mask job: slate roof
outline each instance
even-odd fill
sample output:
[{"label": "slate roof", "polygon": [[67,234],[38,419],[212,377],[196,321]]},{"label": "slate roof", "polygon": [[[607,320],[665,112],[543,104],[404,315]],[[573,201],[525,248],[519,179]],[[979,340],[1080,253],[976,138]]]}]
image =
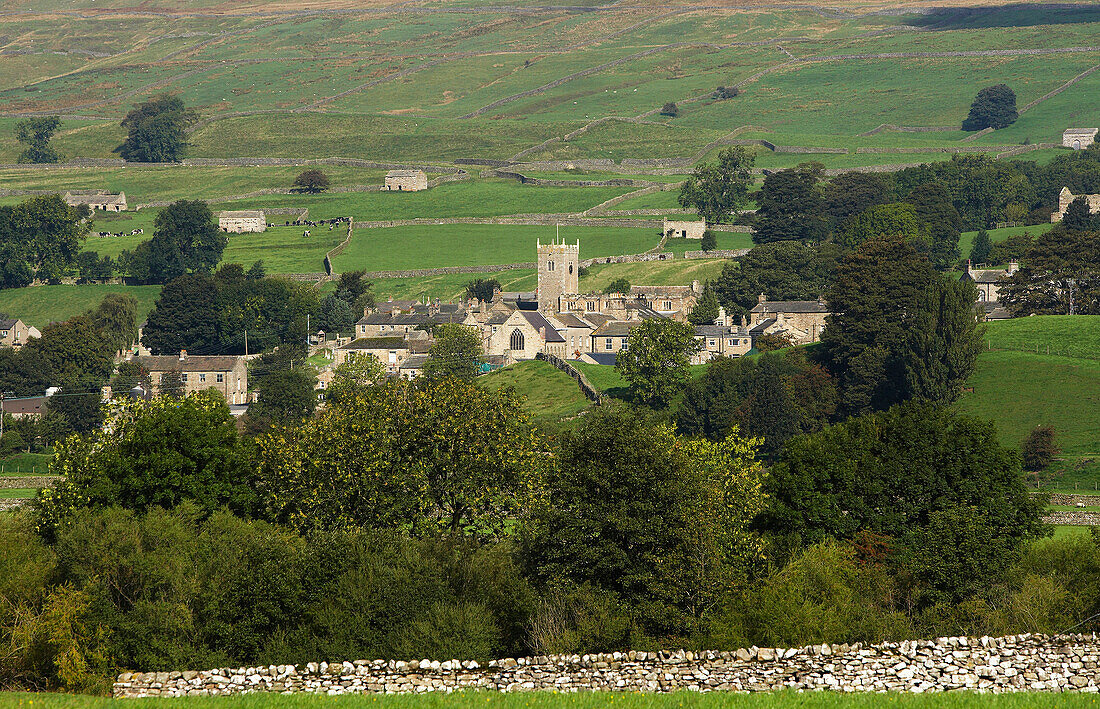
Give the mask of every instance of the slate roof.
[{"label": "slate roof", "polygon": [[175,370],[182,372],[227,372],[233,370],[243,358],[237,355],[189,355],[182,360],[176,355],[147,355],[134,357],[133,361],[151,372],[161,372]]},{"label": "slate roof", "polygon": [[424,354],[414,354],[406,358],[399,368],[401,370],[419,370],[423,368],[428,359],[428,355]]},{"label": "slate roof", "polygon": [[19,319],[13,319],[9,318],[7,319],[0,320],[0,329],[9,330],[15,327]]},{"label": "slate roof", "polygon": [[1008,271],[1003,269],[971,269],[969,272],[964,274],[962,278],[968,278],[976,283],[989,284],[994,284],[1008,276]]},{"label": "slate roof", "polygon": [[820,313],[827,314],[831,312],[826,304],[815,300],[813,301],[766,301],[758,304],[752,308],[750,312],[755,313]]},{"label": "slate roof", "polygon": [[696,335],[706,337],[745,336],[749,336],[749,330],[737,327],[714,325],[701,325],[695,327],[695,331]]},{"label": "slate roof", "polygon": [[617,357],[617,352],[610,353],[602,352],[592,352],[590,353],[585,353],[585,355],[593,360],[598,364],[605,365],[615,365]]},{"label": "slate roof", "polygon": [[378,337],[374,338],[359,338],[338,348],[342,350],[404,349],[408,349],[410,343],[402,337]]},{"label": "slate roof", "polygon": [[29,397],[3,400],[3,413],[15,415],[32,415],[43,414],[47,397],[43,396]]},{"label": "slate roof", "polygon": [[620,321],[616,320],[604,324],[592,333],[592,337],[625,337],[629,335],[630,331],[640,325],[642,321]]},{"label": "slate roof", "polygon": [[584,320],[572,313],[556,313],[553,317],[565,327],[580,328],[593,328],[594,326],[590,323]]},{"label": "slate roof", "polygon": [[420,312],[391,314],[374,312],[358,320],[356,324],[382,325],[386,324],[415,326],[428,324],[433,325],[452,323],[461,323],[465,318],[465,312],[446,313],[442,312],[434,313]]},{"label": "slate roof", "polygon": [[559,342],[564,343],[565,339],[549,321],[541,314],[536,311],[516,311],[524,318],[535,328],[544,331],[545,342]]},{"label": "slate roof", "polygon": [[259,210],[238,210],[236,211],[223,211],[218,213],[218,218],[241,219],[248,219],[253,218],[264,219],[265,215],[263,211]]},{"label": "slate roof", "polygon": [[767,328],[772,326],[778,321],[774,317],[760,321],[749,329],[750,334],[762,334]]}]

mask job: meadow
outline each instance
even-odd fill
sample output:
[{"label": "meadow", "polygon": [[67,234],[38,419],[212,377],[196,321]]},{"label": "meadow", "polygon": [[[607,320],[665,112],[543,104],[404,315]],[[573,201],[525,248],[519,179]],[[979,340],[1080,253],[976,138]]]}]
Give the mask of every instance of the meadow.
[{"label": "meadow", "polygon": [[533,360],[519,362],[481,377],[478,381],[482,386],[494,391],[510,387],[524,397],[523,408],[537,424],[557,428],[563,423],[563,419],[570,419],[589,409],[590,403],[581,392],[577,384],[572,378],[545,362]]},{"label": "meadow", "polygon": [[[158,709],[310,709],[317,707],[391,709],[509,709],[605,709],[612,706],[627,709],[876,709],[883,707],[906,709],[1075,709],[1095,706],[1094,696],[1086,694],[1021,693],[997,695],[960,692],[939,695],[854,693],[846,694],[827,692],[799,693],[785,692],[748,694],[679,692],[667,694],[585,693],[562,694],[541,692],[491,693],[466,692],[451,694],[329,696],[256,694],[227,697],[190,697],[178,699],[144,699],[140,701]],[[131,701],[77,695],[0,693],[0,707],[14,709],[114,709]]]},{"label": "meadow", "polygon": [[48,285],[17,289],[0,289],[0,312],[19,319],[40,329],[52,322],[60,322],[93,308],[109,293],[127,293],[137,300],[136,318],[140,323],[152,308],[160,290],[160,286],[93,285]]}]

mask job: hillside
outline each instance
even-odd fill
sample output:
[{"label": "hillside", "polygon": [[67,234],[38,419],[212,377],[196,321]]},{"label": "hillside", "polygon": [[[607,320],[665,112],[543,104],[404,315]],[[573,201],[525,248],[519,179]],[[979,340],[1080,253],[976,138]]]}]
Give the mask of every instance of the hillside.
[{"label": "hillside", "polygon": [[485,387],[494,390],[511,387],[524,398],[524,408],[537,423],[554,428],[561,426],[564,419],[576,416],[590,407],[590,403],[583,395],[576,382],[566,374],[545,362],[533,360],[517,363],[484,376],[477,381]]}]

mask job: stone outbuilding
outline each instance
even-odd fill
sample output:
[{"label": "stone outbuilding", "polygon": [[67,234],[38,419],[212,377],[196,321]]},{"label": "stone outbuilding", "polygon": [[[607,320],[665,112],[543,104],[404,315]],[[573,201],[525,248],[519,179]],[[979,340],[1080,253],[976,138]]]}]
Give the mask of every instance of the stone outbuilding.
[{"label": "stone outbuilding", "polygon": [[261,210],[240,210],[238,211],[223,211],[218,213],[218,225],[221,230],[228,233],[254,233],[265,232],[267,225],[265,213]]},{"label": "stone outbuilding", "polygon": [[671,220],[665,219],[663,223],[663,233],[670,238],[702,239],[707,227],[706,220],[688,221]]},{"label": "stone outbuilding", "polygon": [[1071,203],[1078,197],[1085,197],[1088,203],[1090,213],[1095,214],[1100,212],[1100,194],[1082,195],[1075,195],[1069,191],[1068,187],[1063,187],[1059,194],[1059,203],[1058,210],[1051,214],[1051,222],[1056,223],[1061,221]]},{"label": "stone outbuilding", "polygon": [[748,327],[753,336],[778,333],[788,335],[796,345],[805,344],[819,341],[821,333],[824,329],[830,311],[823,299],[812,301],[768,301],[764,294],[760,294],[757,305],[750,310]]},{"label": "stone outbuilding", "polygon": [[0,321],[0,347],[10,347],[17,348],[23,346],[32,338],[40,337],[40,332],[35,328],[27,326],[24,322],[19,319],[5,318]]},{"label": "stone outbuilding", "polygon": [[1010,262],[1007,269],[973,269],[968,261],[964,272],[960,279],[972,281],[978,290],[977,303],[997,303],[999,299],[999,288],[1002,280],[1016,273],[1018,266],[1017,261]]},{"label": "stone outbuilding", "polygon": [[392,170],[386,173],[383,188],[384,191],[401,191],[408,192],[425,190],[428,186],[428,181],[426,173],[421,170],[403,170]]},{"label": "stone outbuilding", "polygon": [[70,206],[87,205],[90,209],[111,212],[121,212],[127,209],[126,197],[124,192],[112,193],[101,191],[93,192],[66,192],[63,196],[63,200]]},{"label": "stone outbuilding", "polygon": [[1077,150],[1086,148],[1093,144],[1096,140],[1097,134],[1100,133],[1100,129],[1096,128],[1069,128],[1064,131],[1062,135],[1062,146]]}]

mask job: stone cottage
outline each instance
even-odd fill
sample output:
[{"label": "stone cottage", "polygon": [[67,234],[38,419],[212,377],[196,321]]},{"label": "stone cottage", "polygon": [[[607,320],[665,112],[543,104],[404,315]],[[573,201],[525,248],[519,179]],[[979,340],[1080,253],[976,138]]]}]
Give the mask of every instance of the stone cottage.
[{"label": "stone cottage", "polygon": [[739,357],[748,353],[753,346],[750,332],[744,320],[738,325],[734,324],[732,317],[728,316],[724,308],[720,306],[718,315],[713,324],[695,326],[695,339],[700,342],[701,348],[692,358],[692,364],[703,364],[716,357]]},{"label": "stone cottage", "polygon": [[1018,269],[1018,265],[1015,261],[1010,262],[1007,269],[972,269],[971,264],[968,260],[964,272],[960,279],[972,281],[978,289],[977,303],[997,303],[999,299],[999,287],[1002,280],[1014,274]]},{"label": "stone cottage", "polygon": [[1062,137],[1062,146],[1077,150],[1087,148],[1095,142],[1097,134],[1100,133],[1100,129],[1096,128],[1069,128],[1064,131]]},{"label": "stone cottage", "polygon": [[101,191],[93,192],[66,192],[63,196],[63,200],[70,206],[86,205],[90,208],[110,212],[121,212],[127,209],[126,197],[124,192],[112,193]]},{"label": "stone cottage", "polygon": [[182,380],[184,394],[212,388],[220,392],[230,405],[249,403],[248,386],[248,376],[245,357],[236,355],[188,355],[184,349],[178,356],[168,355],[133,356],[132,361],[145,368],[149,372],[153,395],[160,394],[162,384],[178,373]]},{"label": "stone cottage", "polygon": [[238,211],[223,211],[218,213],[218,225],[221,230],[228,233],[254,233],[265,232],[267,225],[265,213],[261,210],[240,210]]},{"label": "stone cottage", "polygon": [[768,301],[765,294],[760,294],[757,305],[749,311],[749,330],[754,338],[766,334],[784,334],[790,337],[795,345],[806,344],[819,341],[821,332],[824,331],[826,318],[831,312],[822,298],[815,301]]},{"label": "stone cottage", "polygon": [[1051,222],[1056,223],[1061,221],[1071,203],[1078,197],[1084,196],[1088,202],[1090,213],[1095,214],[1100,212],[1100,194],[1082,195],[1075,195],[1069,191],[1067,187],[1063,187],[1059,194],[1059,206],[1057,211],[1051,214]]},{"label": "stone cottage", "polygon": [[428,181],[426,173],[421,170],[390,170],[385,176],[383,188],[384,191],[399,191],[408,192],[425,190],[428,186]]},{"label": "stone cottage", "polygon": [[663,223],[663,233],[670,238],[702,239],[707,226],[706,220],[688,221],[671,220],[665,219]]},{"label": "stone cottage", "polygon": [[17,348],[26,344],[30,339],[40,337],[40,332],[35,328],[28,326],[19,319],[6,318],[0,321],[0,347],[12,347]]}]

